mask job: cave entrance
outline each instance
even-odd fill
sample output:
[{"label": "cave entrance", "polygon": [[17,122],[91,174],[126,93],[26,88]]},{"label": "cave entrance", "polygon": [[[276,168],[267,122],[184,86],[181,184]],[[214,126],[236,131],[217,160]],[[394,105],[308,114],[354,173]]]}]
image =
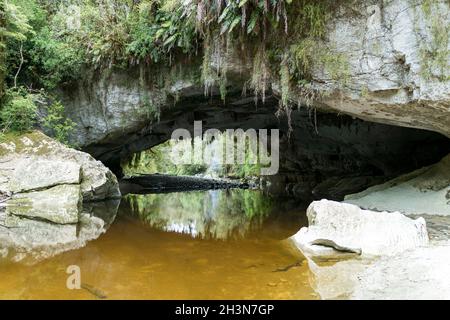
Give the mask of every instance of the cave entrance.
[{"label": "cave entrance", "polygon": [[162,116],[159,122],[144,127],[138,132],[127,133],[118,138],[116,143],[91,146],[91,153],[106,164],[119,176],[147,173],[178,174],[190,175],[211,173],[211,168],[197,166],[179,167],[170,164],[168,157],[168,142],[174,129],[184,128],[194,135],[194,121],[202,121],[204,131],[213,128],[223,131],[227,129],[278,129],[280,145],[279,171],[276,175],[258,176],[254,167],[243,168],[238,165],[228,170],[224,170],[221,177],[245,179],[256,179],[271,193],[280,196],[293,196],[308,200],[323,198],[340,200],[347,194],[358,192],[370,186],[384,182],[397,176],[437,162],[450,152],[450,140],[440,134],[428,131],[369,122],[343,115],[317,111],[303,107],[292,111],[289,120],[284,115],[277,117],[276,113],[279,103],[275,97],[268,97],[263,105],[262,101],[256,102],[254,98],[243,98],[239,97],[224,103],[213,98],[189,101],[181,101]]}]

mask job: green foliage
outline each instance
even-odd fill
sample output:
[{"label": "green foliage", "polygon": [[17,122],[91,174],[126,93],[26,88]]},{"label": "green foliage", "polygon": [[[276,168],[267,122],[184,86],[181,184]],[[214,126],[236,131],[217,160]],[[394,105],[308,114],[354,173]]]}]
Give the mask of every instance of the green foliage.
[{"label": "green foliage", "polygon": [[242,35],[258,36],[259,35],[265,36],[269,29],[277,29],[282,21],[285,31],[287,31],[287,13],[286,6],[292,1],[288,0],[250,0],[228,1],[220,1],[200,0],[197,6],[197,21],[200,28],[204,31],[210,28],[218,28],[220,35],[230,34],[235,31]]},{"label": "green foliage", "polygon": [[32,31],[32,27],[30,26],[28,17],[15,5],[13,3],[2,0],[0,3],[0,99],[2,98],[5,88],[5,79],[9,70],[7,63],[7,59],[8,45],[12,42],[24,42],[27,38],[27,34]]},{"label": "green foliage", "polygon": [[[37,34],[25,42],[25,62],[23,80],[50,89],[79,77],[84,65],[101,68],[141,63],[170,63],[179,54],[197,54],[199,45],[203,41],[204,59],[202,75],[206,93],[213,84],[219,84],[223,100],[226,94],[227,78],[226,63],[218,66],[224,70],[212,71],[210,57],[226,47],[231,38],[242,38],[250,50],[254,52],[253,73],[249,84],[256,94],[264,97],[270,76],[279,73],[282,81],[308,79],[308,65],[314,54],[315,42],[325,35],[325,25],[333,10],[333,0],[255,0],[221,1],[201,0],[194,2],[178,0],[142,0],[138,1],[96,0],[71,0],[48,3],[37,0],[11,0],[10,9],[20,12],[21,19],[9,25],[15,36],[25,40],[24,34],[33,30]],[[287,47],[295,48],[293,57],[289,57],[289,63],[281,65],[285,58],[282,49]],[[16,56],[12,55],[10,61],[11,69],[17,69]],[[267,48],[278,54],[269,61]],[[287,65],[290,75],[285,74]],[[296,61],[294,69],[291,61]]]},{"label": "green foliage", "polygon": [[311,73],[314,68],[320,68],[327,73],[331,79],[341,84],[345,84],[348,80],[349,74],[349,62],[347,57],[345,54],[337,52],[337,50],[332,50],[314,39],[309,37],[296,44],[291,45],[289,53],[289,72],[295,75],[297,80],[312,80],[312,75]]},{"label": "green foliage", "polygon": [[[228,1],[199,0],[195,1],[173,0],[62,0],[49,2],[38,0],[2,0],[0,4],[7,7],[0,12],[0,88],[4,77],[10,85],[16,80],[15,74],[19,69],[18,82],[23,86],[51,90],[63,84],[68,84],[82,76],[84,70],[91,68],[101,69],[154,63],[171,65],[175,58],[202,53],[201,79],[205,86],[205,94],[214,85],[218,85],[223,101],[226,97],[228,81],[226,56],[231,45],[244,53],[251,61],[253,67],[250,79],[247,85],[256,95],[264,100],[271,81],[279,76],[281,87],[281,103],[287,108],[290,91],[306,87],[311,80],[312,67],[322,66],[332,79],[345,79],[345,57],[329,54],[317,55],[318,45],[326,33],[326,25],[339,1],[323,0],[248,0]],[[158,119],[159,112],[150,101],[144,101],[143,107],[149,109],[149,117]],[[443,60],[441,55],[436,60]]]},{"label": "green foliage", "polygon": [[290,73],[297,73],[298,79],[304,79],[311,80],[311,70],[313,66],[315,56],[318,52],[317,43],[313,38],[308,37],[308,38],[302,40],[298,43],[291,45],[290,50]]},{"label": "green foliage", "polygon": [[54,33],[47,27],[43,27],[34,39],[32,39],[32,46],[30,50],[31,59],[34,66],[35,70],[39,72],[39,80],[46,89],[53,89],[58,85],[72,80],[78,78],[82,69],[84,59],[83,52],[69,43],[64,41],[58,40]]},{"label": "green foliage", "polygon": [[139,1],[87,0],[47,3],[37,0],[11,0],[0,4],[6,8],[0,11],[0,63],[0,86],[7,74],[11,83],[15,71],[22,67],[22,63],[18,64],[19,44],[23,46],[24,63],[19,80],[29,86],[52,89],[59,85],[72,81],[80,76],[84,65],[100,68],[108,68],[114,66],[125,66],[141,62],[170,62],[173,56],[178,53],[189,54],[197,51],[197,37],[194,5],[186,5],[177,0],[145,0]]},{"label": "green foliage", "polygon": [[48,106],[47,111],[47,116],[43,120],[43,126],[51,132],[53,137],[58,141],[67,145],[69,144],[69,137],[77,125],[71,120],[65,117],[64,112],[64,107],[58,100]]},{"label": "green foliage", "polygon": [[183,5],[180,1],[162,1],[142,2],[136,12],[130,19],[130,41],[127,46],[127,52],[138,59],[149,59],[153,62],[164,60],[167,55],[179,51],[185,54],[189,54],[196,51],[197,47],[197,39],[194,7]]},{"label": "green foliage", "polygon": [[270,67],[267,51],[262,47],[257,50],[254,58],[253,65],[253,69],[250,81],[250,86],[254,91],[256,97],[261,96],[264,103],[266,90],[269,88],[269,81],[271,72],[270,71]]},{"label": "green foliage", "polygon": [[[172,163],[171,157],[171,152],[175,142],[169,140],[148,150],[137,153],[129,160],[122,163],[122,167],[126,175],[160,173],[176,175],[186,175],[209,174],[216,175],[220,177],[246,178],[260,176],[261,164],[257,163],[257,153],[253,151],[247,138],[244,148],[245,157],[242,164],[223,164],[224,157],[222,153],[222,164],[209,166],[205,164],[192,164],[176,165]],[[203,144],[204,152],[213,153],[217,159],[219,154],[219,149],[224,147],[225,135],[221,135],[216,142],[216,144],[210,144],[204,141]],[[234,153],[237,154],[241,151],[235,140],[234,149]],[[190,145],[192,141],[185,141],[179,143],[186,143]],[[206,150],[207,146],[210,149]]]},{"label": "green foliage", "polygon": [[349,63],[348,58],[344,53],[340,53],[335,50],[331,51],[326,51],[318,57],[318,62],[323,66],[324,70],[328,73],[332,80],[334,80],[337,84],[344,85],[348,82],[350,74],[350,67]]},{"label": "green foliage", "polygon": [[11,131],[18,132],[30,131],[36,123],[37,115],[37,108],[35,102],[39,95],[30,94],[21,88],[17,90],[7,90],[5,97],[5,102],[0,112],[1,127],[3,132]]},{"label": "green foliage", "polygon": [[204,50],[202,63],[201,68],[201,80],[204,85],[205,95],[208,95],[212,86],[218,81],[218,74],[211,67],[212,63],[211,59],[212,55],[212,47],[210,44],[210,36],[207,36],[207,40],[204,45]]},{"label": "green foliage", "polygon": [[[71,10],[64,6],[59,7],[56,13],[52,15],[49,26],[54,40],[62,41],[73,49],[75,53],[84,54],[84,62],[97,68],[104,67],[121,66],[126,67],[129,63],[170,61],[170,55],[177,52],[188,53],[195,51],[196,47],[195,13],[192,6],[188,6],[177,0],[144,0],[130,4],[125,2],[111,0],[93,1],[86,0],[72,4]],[[78,21],[73,21],[73,11],[78,12]],[[64,46],[60,44],[57,51]]]},{"label": "green foliage", "polygon": [[[16,6],[14,3],[16,1],[3,1],[2,4],[3,9],[2,16],[2,24],[0,28],[0,37],[2,40],[7,39],[5,40],[11,39],[19,41],[26,41],[28,33],[32,32],[32,28],[29,23],[29,19],[21,7]],[[6,46],[2,41],[1,46]]]},{"label": "green foliage", "polygon": [[176,175],[193,175],[205,173],[207,169],[207,166],[200,164],[195,164],[177,165],[173,164],[170,158],[170,154],[172,146],[171,141],[166,141],[166,142],[150,149],[133,155],[132,159],[123,163],[122,167],[126,175],[130,175],[154,173],[160,173]]},{"label": "green foliage", "polygon": [[300,0],[299,3],[300,8],[297,9],[298,14],[295,20],[294,25],[295,30],[298,32],[298,36],[305,37],[321,38],[325,36],[326,28],[326,22],[330,19],[333,8],[333,1],[321,0]]}]

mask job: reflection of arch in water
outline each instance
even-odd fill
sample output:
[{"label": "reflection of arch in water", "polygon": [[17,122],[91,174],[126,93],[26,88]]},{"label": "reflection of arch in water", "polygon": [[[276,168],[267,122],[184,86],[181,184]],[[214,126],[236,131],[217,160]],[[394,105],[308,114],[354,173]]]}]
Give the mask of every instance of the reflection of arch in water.
[{"label": "reflection of arch in water", "polygon": [[127,195],[126,200],[129,204],[132,214],[136,215],[144,222],[150,226],[161,230],[188,234],[194,237],[209,239],[224,239],[245,237],[250,231],[258,228],[269,215],[272,209],[272,200],[258,191],[250,190],[232,189],[234,190],[216,190],[158,194],[136,195]]}]

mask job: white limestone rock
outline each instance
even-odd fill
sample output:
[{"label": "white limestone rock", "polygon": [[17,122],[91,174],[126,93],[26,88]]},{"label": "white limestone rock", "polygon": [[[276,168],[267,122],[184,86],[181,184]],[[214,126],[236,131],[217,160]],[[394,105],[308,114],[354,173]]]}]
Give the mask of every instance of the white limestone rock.
[{"label": "white limestone rock", "polygon": [[36,157],[20,159],[9,182],[10,190],[15,193],[42,189],[64,184],[79,184],[81,176],[80,174],[81,168],[79,164],[71,161],[45,160],[40,159]]},{"label": "white limestone rock", "polygon": [[291,238],[294,242],[306,255],[317,256],[333,255],[340,251],[366,255],[393,255],[409,249],[428,244],[428,235],[425,220],[420,218],[413,220],[397,212],[377,212],[361,209],[355,205],[325,200],[315,201],[308,207],[307,213],[309,226],[303,228]]}]

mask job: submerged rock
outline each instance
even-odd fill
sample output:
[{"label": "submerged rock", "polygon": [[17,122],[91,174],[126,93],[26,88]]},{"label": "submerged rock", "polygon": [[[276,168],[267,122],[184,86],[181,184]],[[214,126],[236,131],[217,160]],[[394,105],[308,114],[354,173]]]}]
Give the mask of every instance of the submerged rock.
[{"label": "submerged rock", "polygon": [[390,213],[386,212],[375,212],[361,209],[355,205],[348,204],[325,200],[312,202],[307,211],[309,227],[305,227],[292,237],[293,242],[307,255],[320,256],[334,255],[338,251],[369,255],[393,255],[406,250],[428,244],[428,236],[425,220],[421,218],[413,220],[397,212]]},{"label": "submerged rock", "polygon": [[450,299],[450,279],[448,275],[448,262],[450,258],[450,243],[446,242],[432,247],[428,246],[406,251],[395,256],[387,256],[376,259],[352,259],[337,261],[315,261],[308,259],[311,276],[310,282],[317,294],[323,299]]}]

